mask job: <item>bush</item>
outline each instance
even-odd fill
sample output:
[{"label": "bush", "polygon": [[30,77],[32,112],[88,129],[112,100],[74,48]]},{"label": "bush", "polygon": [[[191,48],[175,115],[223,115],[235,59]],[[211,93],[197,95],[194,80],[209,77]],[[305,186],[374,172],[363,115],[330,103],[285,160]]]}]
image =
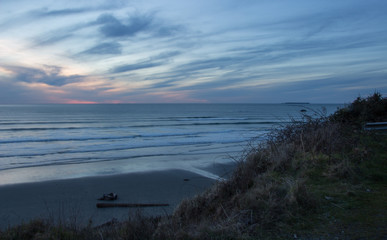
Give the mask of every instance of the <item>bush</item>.
[{"label": "bush", "polygon": [[387,99],[383,98],[381,94],[376,92],[372,95],[366,98],[358,97],[355,101],[345,108],[339,110],[331,116],[330,120],[342,123],[351,124],[357,128],[361,128],[366,122],[374,122],[387,121]]}]

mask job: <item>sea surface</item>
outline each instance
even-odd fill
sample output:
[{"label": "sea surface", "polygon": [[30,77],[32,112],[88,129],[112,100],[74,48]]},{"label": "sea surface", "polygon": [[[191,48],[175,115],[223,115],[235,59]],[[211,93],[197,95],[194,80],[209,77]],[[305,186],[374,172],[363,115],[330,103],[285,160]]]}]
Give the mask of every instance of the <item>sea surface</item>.
[{"label": "sea surface", "polygon": [[307,110],[306,114],[314,115],[326,110],[327,114],[334,112],[341,105],[333,104],[310,104],[306,105],[292,104],[116,104],[98,104],[94,105],[0,105],[0,185],[92,176],[110,175],[135,172],[171,169],[180,169],[192,171],[206,177],[215,178],[222,177],[208,170],[213,165],[234,162],[249,143],[264,140],[264,134],[272,129],[288,122],[290,118],[300,118],[302,109]]}]

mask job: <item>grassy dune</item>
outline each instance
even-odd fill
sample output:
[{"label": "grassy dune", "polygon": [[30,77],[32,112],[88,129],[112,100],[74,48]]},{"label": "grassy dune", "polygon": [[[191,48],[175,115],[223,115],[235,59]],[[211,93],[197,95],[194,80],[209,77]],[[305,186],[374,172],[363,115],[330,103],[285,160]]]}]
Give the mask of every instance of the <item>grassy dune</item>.
[{"label": "grassy dune", "polygon": [[125,222],[111,222],[98,227],[82,227],[66,222],[55,225],[44,219],[40,219],[0,232],[0,239],[387,239],[387,220],[387,133],[362,130],[364,122],[387,121],[387,100],[377,93],[365,99],[358,98],[353,103],[330,116],[321,115],[318,119],[305,115],[303,121],[295,121],[291,124],[271,132],[266,141],[251,146],[250,151],[242,157],[230,180],[218,182],[206,191],[191,199],[184,200],[170,217],[144,218],[139,214],[132,217]]}]

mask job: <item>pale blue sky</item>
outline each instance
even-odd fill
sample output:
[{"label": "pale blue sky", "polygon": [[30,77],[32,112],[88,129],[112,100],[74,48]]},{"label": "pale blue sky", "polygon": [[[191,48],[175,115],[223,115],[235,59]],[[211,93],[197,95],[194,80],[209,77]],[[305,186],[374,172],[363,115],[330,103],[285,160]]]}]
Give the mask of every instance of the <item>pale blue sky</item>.
[{"label": "pale blue sky", "polygon": [[185,102],[214,103],[276,103],[292,101],[305,101],[315,103],[348,103],[358,96],[366,96],[376,91],[387,94],[387,1],[381,0],[318,0],[281,0],[242,0],[238,1],[224,0],[169,1],[165,0],[103,1],[70,0],[60,1],[0,0],[0,103],[129,103],[133,102],[160,103],[164,102],[181,103]]}]

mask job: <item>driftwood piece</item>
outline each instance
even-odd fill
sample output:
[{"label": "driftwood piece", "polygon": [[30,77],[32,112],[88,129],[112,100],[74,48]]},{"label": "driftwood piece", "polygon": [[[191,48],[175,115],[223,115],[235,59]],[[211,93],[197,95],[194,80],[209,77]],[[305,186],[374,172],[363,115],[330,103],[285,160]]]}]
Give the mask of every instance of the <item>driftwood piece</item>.
[{"label": "driftwood piece", "polygon": [[120,207],[127,207],[131,208],[144,207],[156,207],[165,206],[169,206],[169,204],[150,204],[132,203],[97,203],[96,206],[98,208],[103,208]]}]

